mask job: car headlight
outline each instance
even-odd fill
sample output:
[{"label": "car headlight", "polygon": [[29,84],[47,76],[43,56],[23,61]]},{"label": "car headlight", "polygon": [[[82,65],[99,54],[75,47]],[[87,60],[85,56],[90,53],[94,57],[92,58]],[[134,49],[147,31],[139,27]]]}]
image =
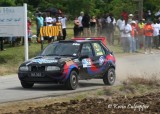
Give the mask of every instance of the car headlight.
[{"label": "car headlight", "polygon": [[46,69],[46,71],[59,71],[60,69],[60,67],[54,66],[47,66]]},{"label": "car headlight", "polygon": [[21,71],[29,71],[29,67],[27,66],[22,66],[18,69]]}]

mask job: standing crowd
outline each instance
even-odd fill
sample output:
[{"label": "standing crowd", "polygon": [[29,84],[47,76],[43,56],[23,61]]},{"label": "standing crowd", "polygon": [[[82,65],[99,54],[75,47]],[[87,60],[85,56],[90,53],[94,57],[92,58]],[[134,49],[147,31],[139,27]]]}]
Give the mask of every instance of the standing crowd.
[{"label": "standing crowd", "polygon": [[132,14],[127,14],[126,10],[122,12],[117,20],[117,22],[112,13],[108,13],[102,16],[96,16],[98,17],[92,16],[90,17],[87,13],[81,12],[79,17],[75,17],[74,22],[74,37],[89,37],[102,36],[106,37],[106,39],[109,45],[114,45],[115,41],[115,37],[114,33],[117,32],[116,29],[117,27],[118,29],[118,34],[119,32],[118,40],[118,44],[120,44],[121,45],[124,52],[133,53],[137,52],[138,49],[144,49],[144,53],[146,54],[149,53],[153,53],[151,49],[154,48],[159,49],[160,43],[160,15],[154,18],[154,20],[152,21],[149,14],[150,14],[150,10],[149,10],[147,15],[139,20]]},{"label": "standing crowd", "polygon": [[137,52],[137,49],[142,49],[143,47],[145,55],[146,54],[149,53],[153,53],[152,51],[152,47],[153,48],[159,49],[160,43],[160,17],[155,18],[152,22],[151,18],[149,16],[145,18],[143,18],[139,20],[135,19],[133,14],[129,14],[128,17],[129,18],[125,18],[124,14],[122,14],[126,12],[124,12],[121,14],[121,18],[117,20],[117,24],[120,34],[120,39],[122,46],[124,52],[131,52],[129,53]]},{"label": "standing crowd", "polygon": [[59,31],[59,35],[57,36],[53,36],[45,37],[43,38],[48,40],[48,44],[49,43],[55,40],[55,39],[60,40],[65,40],[66,38],[67,33],[66,32],[66,23],[67,19],[64,14],[60,12],[58,13],[56,14],[58,15],[51,15],[50,11],[49,13],[48,11],[45,15],[41,15],[43,14],[39,12],[38,13],[36,17],[36,20],[37,34],[37,41],[39,40],[38,38],[41,38],[39,37],[40,35],[40,28],[43,26],[61,26],[61,29],[63,30]]}]

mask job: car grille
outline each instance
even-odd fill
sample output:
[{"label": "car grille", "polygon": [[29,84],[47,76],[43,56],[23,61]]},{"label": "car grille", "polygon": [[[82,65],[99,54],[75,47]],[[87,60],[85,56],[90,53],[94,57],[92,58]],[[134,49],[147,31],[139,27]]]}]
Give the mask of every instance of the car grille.
[{"label": "car grille", "polygon": [[31,71],[38,72],[46,71],[45,70],[45,66],[31,66]]}]

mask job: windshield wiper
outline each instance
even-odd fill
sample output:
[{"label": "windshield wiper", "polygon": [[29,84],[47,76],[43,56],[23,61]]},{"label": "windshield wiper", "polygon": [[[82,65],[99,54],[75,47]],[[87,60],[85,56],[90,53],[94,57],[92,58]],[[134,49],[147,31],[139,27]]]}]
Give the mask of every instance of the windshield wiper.
[{"label": "windshield wiper", "polygon": [[49,54],[47,55],[41,55],[44,56],[60,56],[57,54]]},{"label": "windshield wiper", "polygon": [[72,56],[74,55],[64,54],[62,54],[60,55],[58,56]]}]

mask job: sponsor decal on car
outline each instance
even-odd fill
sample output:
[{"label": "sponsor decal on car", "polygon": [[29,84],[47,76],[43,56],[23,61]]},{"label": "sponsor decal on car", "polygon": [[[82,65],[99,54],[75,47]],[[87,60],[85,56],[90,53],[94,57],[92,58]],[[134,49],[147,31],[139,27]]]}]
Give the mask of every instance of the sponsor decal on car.
[{"label": "sponsor decal on car", "polygon": [[59,61],[57,60],[53,60],[41,59],[35,59],[31,60],[29,63],[25,64],[28,65],[32,63],[37,63],[41,64],[46,63],[55,63]]},{"label": "sponsor decal on car", "polygon": [[89,58],[85,59],[83,59],[82,62],[83,68],[90,67],[91,67],[92,63],[91,64],[91,59]]},{"label": "sponsor decal on car", "polygon": [[73,43],[72,45],[76,45],[79,46],[81,44],[77,43]]},{"label": "sponsor decal on car", "polygon": [[105,60],[104,56],[100,56],[99,61],[99,65],[102,66],[104,64]]}]

